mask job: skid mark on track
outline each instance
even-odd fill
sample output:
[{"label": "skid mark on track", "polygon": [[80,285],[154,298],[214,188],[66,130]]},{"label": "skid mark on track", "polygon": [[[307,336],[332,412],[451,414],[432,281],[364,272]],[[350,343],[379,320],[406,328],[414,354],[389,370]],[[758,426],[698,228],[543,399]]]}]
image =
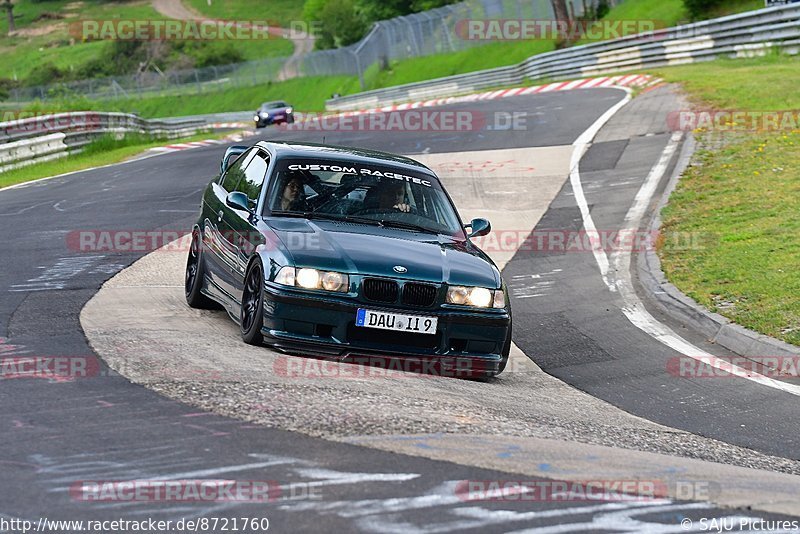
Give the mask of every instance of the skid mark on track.
[{"label": "skid mark on track", "polygon": [[514,297],[523,299],[543,296],[548,295],[555,285],[555,280],[549,280],[544,278],[562,272],[562,268],[542,273],[538,273],[513,276],[508,284],[509,289]]},{"label": "skid mark on track", "polygon": [[[60,258],[53,266],[38,266],[43,271],[40,275],[29,279],[24,283],[12,285],[9,291],[14,292],[46,291],[51,290],[61,290],[66,288],[69,281],[100,263],[107,256],[103,255],[88,255]],[[109,269],[112,267],[107,265],[103,269]]]},{"label": "skid mark on track", "polygon": [[[139,450],[135,456],[122,460],[115,460],[113,455],[84,453],[60,458],[38,454],[30,456],[30,461],[37,467],[37,473],[51,493],[69,492],[76,503],[107,509],[125,509],[126,514],[138,516],[156,514],[179,518],[179,514],[189,512],[198,517],[220,514],[241,506],[271,506],[302,499],[314,506],[320,505],[321,494],[318,489],[329,487],[353,486],[358,487],[369,484],[396,484],[418,479],[421,475],[417,473],[355,472],[324,468],[314,462],[292,457],[255,453],[249,454],[245,463],[196,468],[207,464],[204,458],[186,457],[179,452],[166,447]],[[237,476],[243,479],[280,479],[288,482],[279,484],[280,495],[270,502],[224,501],[173,502],[170,506],[164,506],[168,501],[117,500],[93,499],[99,482],[111,486],[129,483],[199,481],[220,483],[235,481]],[[311,499],[311,492],[319,496]],[[89,496],[83,502],[81,496]]]}]

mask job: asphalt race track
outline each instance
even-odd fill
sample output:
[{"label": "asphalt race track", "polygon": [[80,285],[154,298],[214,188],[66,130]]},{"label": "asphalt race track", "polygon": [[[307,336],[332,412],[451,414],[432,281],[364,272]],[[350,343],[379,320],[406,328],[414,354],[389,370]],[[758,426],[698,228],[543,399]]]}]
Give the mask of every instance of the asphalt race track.
[{"label": "asphalt race track", "polygon": [[[64,381],[35,378],[4,379],[0,385],[3,480],[0,518],[37,521],[45,510],[49,519],[179,519],[185,517],[268,517],[273,531],[367,531],[372,532],[497,531],[562,532],[578,530],[685,532],[679,523],[684,517],[776,517],[768,514],[717,509],[706,503],[662,501],[609,503],[533,501],[466,502],[457,495],[458,480],[513,480],[509,473],[383,451],[251,424],[197,410],[134,384],[101,364],[97,377]],[[630,307],[630,294],[608,291],[592,253],[549,253],[517,251],[502,270],[512,290],[516,345],[546,372],[583,391],[648,420],[787,460],[800,460],[796,396],[742,379],[718,380],[675,379],[665,372],[668,360],[680,354],[633,325],[623,312]],[[217,170],[223,149],[217,146],[173,153],[51,179],[0,192],[0,234],[5,249],[0,261],[1,358],[93,355],[78,321],[81,309],[105,281],[137,260],[142,254],[83,253],[68,246],[69,233],[82,230],[188,230],[196,215],[201,191]],[[496,117],[498,113],[525,112],[526,130],[496,128],[462,132],[274,132],[284,139],[360,146],[405,154],[421,154],[570,145],[627,94],[614,88],[553,93],[445,107]],[[635,99],[610,120],[536,226],[537,230],[581,230],[586,222],[575,195],[583,196],[597,229],[621,229],[642,183],[671,142],[676,154],[662,171],[668,176],[680,146],[663,123],[643,123]],[[284,493],[319,487],[321,499],[281,499],[268,503],[85,502],[74,498],[69,489],[87,481],[148,479],[171,480],[229,478],[278,481]],[[704,352],[726,355],[686,328],[679,334]],[[637,259],[612,256],[615,266]],[[655,194],[644,219],[652,216]]]}]

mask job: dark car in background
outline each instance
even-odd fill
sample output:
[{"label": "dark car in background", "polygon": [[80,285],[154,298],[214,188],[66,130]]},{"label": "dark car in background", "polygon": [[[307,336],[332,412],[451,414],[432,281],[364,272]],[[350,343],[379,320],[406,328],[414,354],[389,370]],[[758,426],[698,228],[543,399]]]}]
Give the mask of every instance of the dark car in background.
[{"label": "dark car in background", "polygon": [[495,264],[469,238],[489,233],[491,224],[483,218],[464,226],[452,202],[433,171],[412,159],[374,151],[329,146],[261,141],[253,147],[229,147],[221,165],[221,174],[204,191],[200,217],[194,226],[185,279],[185,292],[189,306],[201,308],[221,304],[239,326],[245,343],[266,343],[281,351],[351,362],[373,356],[415,363],[434,372],[454,371],[459,376],[494,376],[505,368],[511,345],[511,315],[507,289]]},{"label": "dark car in background", "polygon": [[254,120],[256,128],[262,128],[269,125],[294,122],[294,114],[292,106],[283,101],[264,102],[255,113]]}]

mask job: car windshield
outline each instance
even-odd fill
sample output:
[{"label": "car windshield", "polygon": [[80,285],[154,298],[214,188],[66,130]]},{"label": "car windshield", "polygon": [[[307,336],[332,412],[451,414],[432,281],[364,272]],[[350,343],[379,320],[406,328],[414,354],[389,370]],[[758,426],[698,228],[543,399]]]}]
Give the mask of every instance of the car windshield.
[{"label": "car windshield", "polygon": [[273,215],[326,219],[338,219],[367,224],[376,224],[416,231],[457,235],[463,231],[453,206],[436,178],[427,174],[389,166],[333,161],[301,159],[287,159],[278,162],[272,182],[269,205]]},{"label": "car windshield", "polygon": [[287,107],[287,104],[281,101],[276,101],[278,102],[270,102],[262,104],[261,109],[266,109],[264,110],[278,108]]}]

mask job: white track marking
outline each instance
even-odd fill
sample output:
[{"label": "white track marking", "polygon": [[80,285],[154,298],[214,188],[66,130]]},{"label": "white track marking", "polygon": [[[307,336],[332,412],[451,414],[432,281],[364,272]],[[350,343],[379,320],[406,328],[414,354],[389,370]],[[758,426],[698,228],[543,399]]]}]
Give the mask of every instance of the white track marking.
[{"label": "white track marking", "polygon": [[[727,372],[756,383],[795,395],[800,397],[800,386],[779,381],[744,369],[704,351],[682,338],[667,326],[657,320],[647,311],[635,292],[630,274],[631,260],[630,251],[620,251],[614,255],[614,270],[610,270],[610,262],[600,244],[596,227],[590,213],[580,178],[579,165],[582,156],[601,127],[622,107],[631,99],[631,90],[622,87],[627,93],[626,98],[611,108],[602,116],[573,143],[570,178],[576,202],[581,213],[585,230],[590,237],[592,251],[599,268],[602,279],[610,291],[619,293],[625,304],[621,311],[632,324],[661,343],[675,350],[680,354],[694,359],[722,371]],[[652,168],[637,194],[625,218],[624,232],[636,231],[680,141],[680,133],[674,133],[657,162]]]},{"label": "white track marking", "polygon": [[604,282],[611,291],[615,291],[613,285],[609,283],[609,261],[597,238],[598,233],[588,207],[580,179],[579,168],[580,161],[594,138],[602,127],[618,111],[632,99],[632,92],[629,88],[620,87],[626,94],[625,98],[610,108],[573,142],[573,150],[570,165],[570,181],[582,218],[585,230],[590,239],[593,254],[599,267]]}]

